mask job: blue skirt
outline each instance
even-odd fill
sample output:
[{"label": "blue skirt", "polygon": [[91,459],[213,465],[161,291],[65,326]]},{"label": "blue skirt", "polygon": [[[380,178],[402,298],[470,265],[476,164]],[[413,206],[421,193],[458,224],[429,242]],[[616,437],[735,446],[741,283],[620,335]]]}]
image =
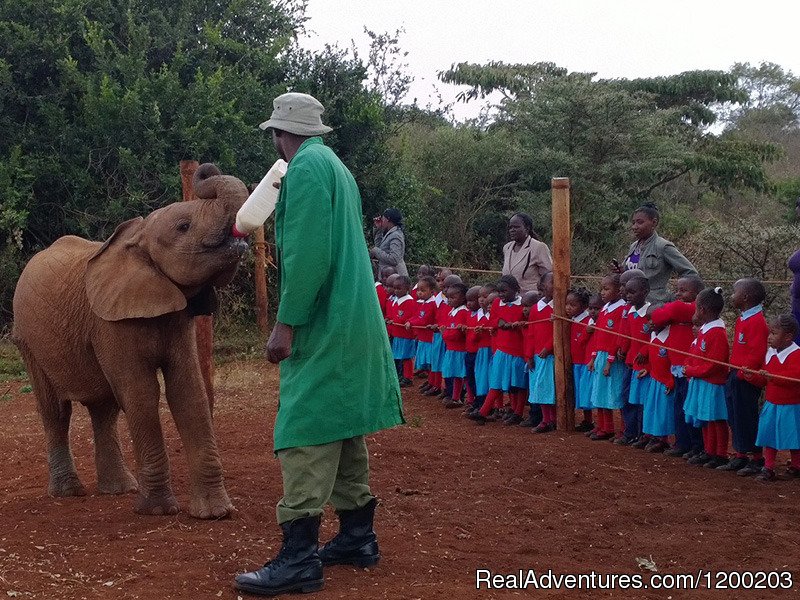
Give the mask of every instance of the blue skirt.
[{"label": "blue skirt", "polygon": [[574,386],[575,396],[575,408],[578,410],[591,410],[593,407],[591,403],[592,375],[588,370],[586,365],[573,365]]},{"label": "blue skirt", "polygon": [[630,405],[644,405],[649,391],[649,380],[651,379],[649,376],[641,379],[637,378],[637,372],[635,369],[631,374],[629,398],[627,400]]},{"label": "blue skirt", "polygon": [[441,333],[434,333],[430,357],[431,371],[435,373],[441,373],[441,364],[443,359],[444,349],[444,342]]},{"label": "blue skirt", "polygon": [[529,371],[529,403],[534,404],[538,404],[555,405],[556,401],[554,373],[554,356],[550,355],[545,358],[534,357],[535,370]]},{"label": "blue skirt", "polygon": [[524,389],[528,387],[527,378],[527,372],[525,361],[520,357],[513,356],[499,350],[495,352],[492,360],[489,385],[490,389],[498,390],[508,392],[512,387]]},{"label": "blue skirt", "polygon": [[758,446],[772,448],[778,450],[800,450],[800,405],[796,404],[790,405],[776,405],[766,400],[760,413],[758,431],[756,443]]},{"label": "blue skirt", "polygon": [[466,355],[465,351],[446,350],[444,354],[444,358],[442,362],[441,369],[442,377],[449,379],[450,378],[462,378],[466,376],[466,367],[465,363]]},{"label": "blue skirt", "polygon": [[613,361],[609,376],[603,376],[603,370],[608,360],[608,352],[600,351],[597,355],[594,365],[591,399],[591,403],[594,408],[615,410],[623,407],[625,400],[622,393],[627,374],[626,367],[622,361]]},{"label": "blue skirt", "polygon": [[414,358],[416,354],[416,339],[399,338],[395,337],[392,341],[392,352],[394,360],[404,360]]},{"label": "blue skirt", "polygon": [[492,360],[491,349],[488,347],[479,348],[476,355],[475,366],[475,380],[476,388],[475,392],[477,396],[484,396],[488,394],[489,389],[490,373]]},{"label": "blue skirt", "polygon": [[433,343],[431,342],[426,342],[418,341],[417,346],[417,351],[415,361],[416,368],[419,369],[431,366]]},{"label": "blue skirt", "polygon": [[645,382],[644,387],[646,391],[644,400],[642,432],[654,436],[665,436],[674,434],[676,429],[675,424],[675,393],[674,389],[668,393],[665,385],[648,376],[639,381]]},{"label": "blue skirt", "polygon": [[688,385],[687,397],[684,404],[685,422],[695,427],[701,427],[708,421],[727,420],[728,415],[725,394],[725,386],[712,384],[699,378],[690,378]]}]

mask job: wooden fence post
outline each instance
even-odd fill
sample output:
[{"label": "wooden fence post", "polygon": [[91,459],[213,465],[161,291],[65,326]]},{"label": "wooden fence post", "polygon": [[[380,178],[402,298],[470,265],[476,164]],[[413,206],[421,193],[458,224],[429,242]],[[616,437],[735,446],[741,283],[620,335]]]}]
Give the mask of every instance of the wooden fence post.
[{"label": "wooden fence post", "polygon": [[266,278],[266,248],[264,227],[263,225],[255,230],[255,271],[254,275],[255,281],[256,306],[258,327],[262,334],[266,336],[268,332],[268,321],[267,317],[268,307],[267,285]]},{"label": "wooden fence post", "polygon": [[[202,315],[194,318],[198,356],[208,399],[210,409],[213,415],[214,400],[213,377],[213,317]],[[196,161],[190,160],[180,160],[180,172],[182,184],[183,201],[195,200],[192,183],[194,174],[200,164]]]},{"label": "wooden fence post", "polygon": [[[566,295],[570,286],[571,264],[570,182],[568,178],[553,178],[551,182],[552,207],[553,255],[554,287],[554,313],[558,316],[565,316]],[[570,322],[558,319],[554,323],[554,343],[557,416],[557,430],[569,432],[574,431],[575,422],[574,393],[570,347]]]}]

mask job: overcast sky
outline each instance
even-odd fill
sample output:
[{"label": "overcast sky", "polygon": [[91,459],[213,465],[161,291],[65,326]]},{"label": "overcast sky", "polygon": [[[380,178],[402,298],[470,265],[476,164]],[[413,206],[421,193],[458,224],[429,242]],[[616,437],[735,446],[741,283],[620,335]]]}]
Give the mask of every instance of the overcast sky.
[{"label": "overcast sky", "polygon": [[[435,84],[446,99],[452,101],[459,89],[437,81],[436,73],[459,61],[483,63],[492,60],[515,62],[551,61],[570,70],[597,72],[600,77],[636,77],[672,74],[692,69],[727,69],[735,62],[772,61],[800,74],[800,0],[727,1],[691,0],[493,0],[309,0],[308,11],[310,36],[300,41],[305,47],[317,49],[328,43],[349,47],[352,39],[361,50],[369,46],[362,27],[381,32],[405,28],[400,45],[410,53],[406,60],[415,79],[410,96],[423,106],[431,100]],[[478,104],[455,107],[457,117],[475,116]]]}]

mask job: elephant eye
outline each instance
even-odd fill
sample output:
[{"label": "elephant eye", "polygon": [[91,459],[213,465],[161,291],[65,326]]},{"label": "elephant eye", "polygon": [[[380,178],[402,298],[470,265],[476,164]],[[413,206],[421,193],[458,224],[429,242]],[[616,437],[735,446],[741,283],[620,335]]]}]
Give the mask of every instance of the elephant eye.
[{"label": "elephant eye", "polygon": [[190,222],[182,222],[177,225],[177,230],[181,232],[185,232],[189,230],[190,226]]}]

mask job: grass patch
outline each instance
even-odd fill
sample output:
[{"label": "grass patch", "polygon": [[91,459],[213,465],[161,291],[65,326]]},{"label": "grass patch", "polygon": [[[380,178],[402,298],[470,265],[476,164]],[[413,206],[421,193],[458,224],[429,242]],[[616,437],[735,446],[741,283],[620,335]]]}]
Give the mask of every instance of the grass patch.
[{"label": "grass patch", "polygon": [[234,327],[219,327],[214,330],[214,364],[221,365],[238,360],[262,357],[267,340],[261,333],[254,323],[250,325],[241,325]]},{"label": "grass patch", "polygon": [[0,339],[0,382],[15,379],[23,379],[27,377],[24,363],[17,348],[11,342],[6,339]]}]

